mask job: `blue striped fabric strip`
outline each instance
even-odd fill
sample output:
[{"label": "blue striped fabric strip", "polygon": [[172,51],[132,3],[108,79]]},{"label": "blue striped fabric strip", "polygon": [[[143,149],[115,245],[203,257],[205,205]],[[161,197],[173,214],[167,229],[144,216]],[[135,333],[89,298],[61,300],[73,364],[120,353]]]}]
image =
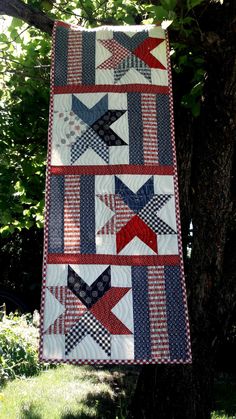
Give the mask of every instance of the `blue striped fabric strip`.
[{"label": "blue striped fabric strip", "polygon": [[179,266],[165,266],[164,269],[165,277],[166,295],[167,315],[168,329],[169,339],[170,359],[172,360],[181,359],[181,357],[184,361],[187,357],[187,344],[186,321],[186,317],[185,313],[181,280],[181,272]]},{"label": "blue striped fabric strip", "polygon": [[51,176],[50,183],[50,187],[51,191],[50,196],[49,219],[49,252],[54,253],[63,253],[64,249],[64,188],[64,176]]}]

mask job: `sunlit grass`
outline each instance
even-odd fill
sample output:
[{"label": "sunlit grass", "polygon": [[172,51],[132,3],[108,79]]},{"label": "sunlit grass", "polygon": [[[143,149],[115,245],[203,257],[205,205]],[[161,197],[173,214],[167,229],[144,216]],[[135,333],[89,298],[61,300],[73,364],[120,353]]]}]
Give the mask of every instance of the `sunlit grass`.
[{"label": "sunlit grass", "polygon": [[62,366],[52,370],[44,371],[37,377],[25,379],[17,379],[8,383],[1,393],[0,398],[0,419],[7,419],[23,418],[32,419],[56,419],[61,418],[65,419],[74,418],[111,418],[116,410],[115,401],[115,395],[111,385],[113,378],[112,373],[105,370],[97,370],[91,367],[84,367]]},{"label": "sunlit grass", "polygon": [[213,413],[212,411],[211,419],[236,419],[236,415],[228,415],[224,412],[226,411],[214,411]]}]

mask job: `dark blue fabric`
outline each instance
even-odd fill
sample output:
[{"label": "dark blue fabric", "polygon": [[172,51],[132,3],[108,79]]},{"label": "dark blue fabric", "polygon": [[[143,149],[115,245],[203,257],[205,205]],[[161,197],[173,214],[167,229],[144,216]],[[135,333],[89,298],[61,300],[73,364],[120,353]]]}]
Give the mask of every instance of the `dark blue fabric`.
[{"label": "dark blue fabric", "polygon": [[117,177],[115,177],[115,193],[122,197],[123,200],[129,207],[131,209],[136,213],[138,213],[149,201],[154,195],[154,192],[153,177],[152,177],[135,193],[131,190]]},{"label": "dark blue fabric", "polygon": [[128,109],[129,133],[129,164],[140,165],[144,165],[143,144],[143,129],[142,125],[141,104],[141,97],[140,93],[127,93]]},{"label": "dark blue fabric", "polygon": [[83,59],[82,64],[82,75],[83,85],[95,85],[95,68],[96,62],[95,64],[96,53],[95,49],[96,33],[94,32],[87,32],[83,31],[82,34],[82,55]]},{"label": "dark blue fabric", "polygon": [[173,153],[171,139],[171,128],[170,113],[170,109],[169,96],[164,94],[157,94],[157,111],[158,141],[158,145],[159,165],[173,165]]},{"label": "dark blue fabric", "polygon": [[59,25],[56,29],[55,44],[55,53],[54,76],[54,82],[55,86],[65,86],[67,83],[67,65],[68,43],[68,29],[64,27],[60,26]]},{"label": "dark blue fabric", "polygon": [[50,179],[50,193],[49,216],[49,253],[63,253],[64,249],[64,176],[54,176],[52,175]]},{"label": "dark blue fabric", "polygon": [[131,270],[132,274],[132,281],[133,303],[134,329],[134,359],[149,359],[151,356],[150,329],[149,314],[148,291],[147,274],[147,266],[132,266]]},{"label": "dark blue fabric", "polygon": [[135,33],[132,37],[123,32],[114,31],[113,34],[113,38],[121,45],[130,51],[134,51],[149,35],[148,36],[148,31],[144,31]]},{"label": "dark blue fabric", "polygon": [[81,254],[96,254],[95,233],[95,177],[92,175],[81,175],[80,180],[80,194],[81,198],[80,205],[80,228],[81,250]]},{"label": "dark blue fabric", "polygon": [[181,272],[179,266],[165,266],[164,268],[165,280],[166,296],[167,318],[169,341],[170,359],[173,360],[183,359],[183,360],[187,358],[187,338],[185,316],[183,296],[181,280]]},{"label": "dark blue fabric", "polygon": [[97,120],[100,118],[107,112],[108,108],[108,94],[107,94],[99,100],[92,108],[89,108],[84,104],[74,95],[72,95],[72,109],[73,111],[76,115],[90,126]]},{"label": "dark blue fabric", "polygon": [[67,284],[68,288],[72,291],[74,295],[78,297],[85,306],[89,309],[100,300],[111,287],[111,267],[106,268],[103,273],[99,275],[97,279],[89,286],[71,267],[72,266],[68,265],[68,271]]}]

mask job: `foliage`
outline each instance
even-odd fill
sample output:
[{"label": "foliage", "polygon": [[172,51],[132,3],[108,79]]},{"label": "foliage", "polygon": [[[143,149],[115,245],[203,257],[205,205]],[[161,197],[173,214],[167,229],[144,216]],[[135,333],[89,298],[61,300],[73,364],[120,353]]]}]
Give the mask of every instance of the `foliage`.
[{"label": "foliage", "polygon": [[[2,49],[2,60],[4,70],[1,107],[0,127],[2,134],[2,138],[0,142],[1,160],[0,165],[1,187],[0,203],[1,211],[1,233],[4,235],[23,228],[29,228],[36,224],[37,227],[42,227],[42,213],[44,204],[43,197],[47,130],[49,83],[49,55],[50,48],[49,39],[43,34],[38,35],[34,30],[28,31],[27,36],[22,38],[19,46],[20,35],[15,39],[15,43],[7,43],[14,37],[17,25],[22,24],[13,20],[9,28],[8,39]],[[6,40],[6,34],[2,34],[1,38]]]},{"label": "foliage", "polygon": [[[2,135],[0,142],[0,179],[1,183],[0,206],[0,234],[6,236],[24,228],[29,229],[33,227],[41,228],[43,224],[44,191],[49,98],[50,40],[49,36],[29,26],[19,19],[14,18],[5,24],[5,29],[0,36],[1,52],[0,73],[1,77],[0,86],[0,128]],[[204,66],[204,59],[201,43],[202,34],[195,10],[207,0],[185,0],[181,2],[174,0],[160,0],[157,6],[147,1],[125,0],[73,0],[69,2],[62,0],[55,2],[48,0],[27,0],[28,4],[46,13],[54,19],[58,19],[88,27],[106,24],[151,24],[161,20],[166,27],[171,23],[171,53],[174,74],[184,79],[179,96],[182,105],[195,117],[199,116],[206,72]]]},{"label": "foliage", "polygon": [[37,312],[35,312],[33,317],[30,315],[25,315],[19,316],[16,314],[7,316],[3,316],[3,318],[0,322],[0,384],[10,379],[22,376],[26,377],[35,375],[41,370],[46,368],[47,364],[39,364],[38,359],[38,324],[39,316]]}]

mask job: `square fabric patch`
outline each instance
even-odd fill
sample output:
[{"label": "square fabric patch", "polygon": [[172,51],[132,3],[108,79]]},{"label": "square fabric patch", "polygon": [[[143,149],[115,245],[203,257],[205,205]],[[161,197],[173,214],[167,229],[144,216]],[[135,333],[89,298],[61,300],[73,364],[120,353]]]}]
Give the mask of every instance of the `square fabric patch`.
[{"label": "square fabric patch", "polygon": [[89,363],[114,363],[144,364],[167,363],[190,363],[191,359],[188,318],[182,256],[171,86],[168,40],[166,33],[160,26],[103,27],[87,30],[60,22],[54,24],[51,78],[51,92],[46,197],[41,325],[40,359],[49,362]]}]

